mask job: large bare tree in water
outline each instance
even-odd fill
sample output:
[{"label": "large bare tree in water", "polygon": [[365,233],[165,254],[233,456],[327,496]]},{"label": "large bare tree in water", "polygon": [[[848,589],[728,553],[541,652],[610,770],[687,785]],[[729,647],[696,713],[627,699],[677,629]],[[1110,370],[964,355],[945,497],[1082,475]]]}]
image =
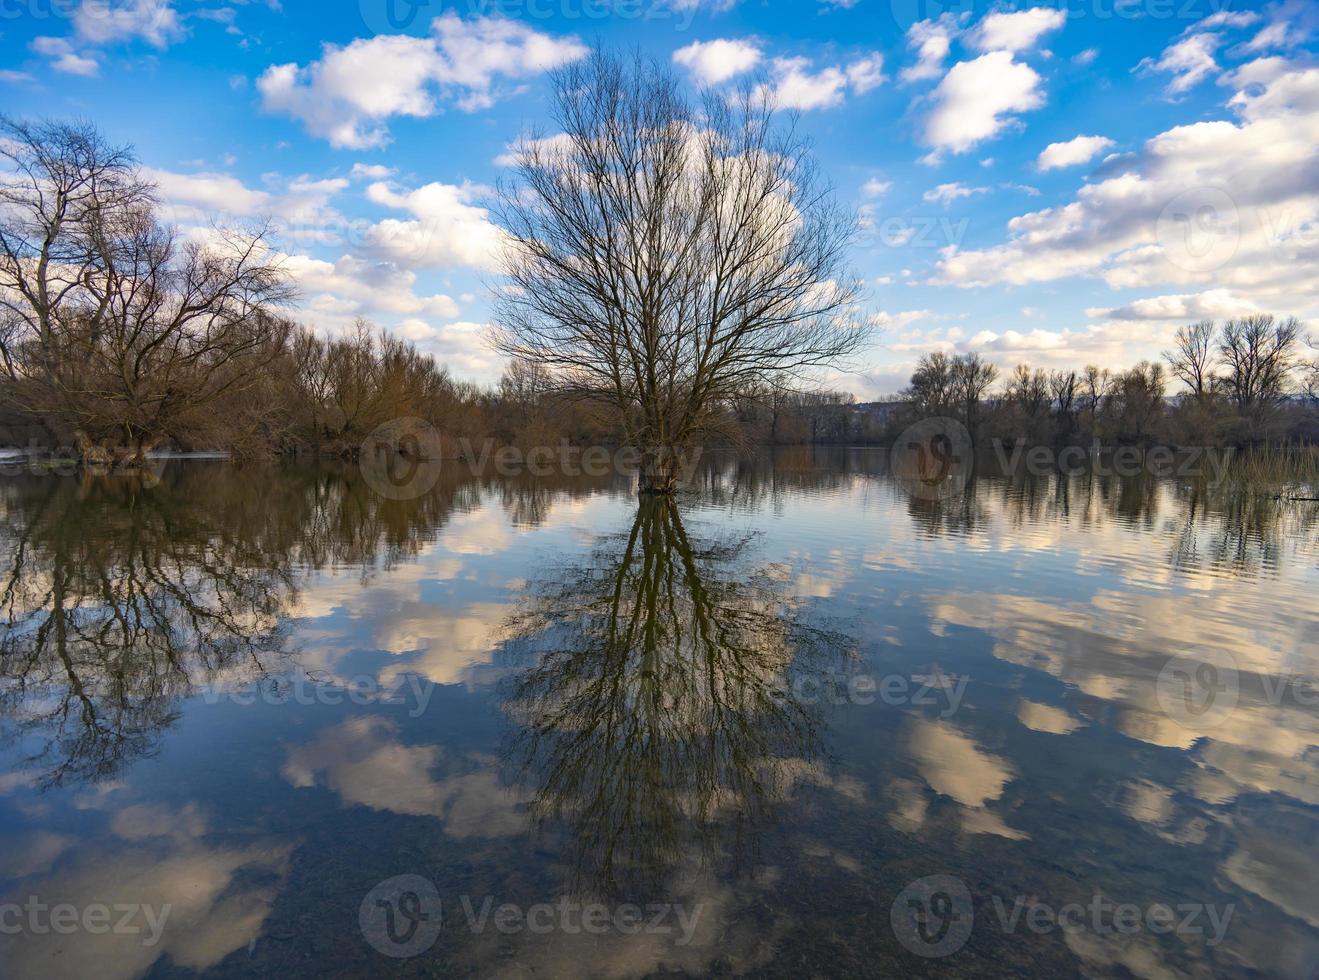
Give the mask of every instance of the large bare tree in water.
[{"label": "large bare tree in water", "polygon": [[838,364],[861,345],[864,333],[853,316],[857,288],[845,261],[854,223],[820,180],[808,145],[749,87],[736,97],[707,93],[698,106],[686,98],[677,79],[662,66],[635,60],[628,63],[598,50],[592,57],[557,73],[554,119],[563,134],[523,140],[517,152],[516,178],[503,189],[495,212],[506,235],[495,343],[504,353],[545,366],[564,392],[597,401],[619,417],[629,439],[642,453],[642,490],[665,492],[675,487],[680,456],[714,427],[723,405],[752,386],[788,386],[819,368]]}]

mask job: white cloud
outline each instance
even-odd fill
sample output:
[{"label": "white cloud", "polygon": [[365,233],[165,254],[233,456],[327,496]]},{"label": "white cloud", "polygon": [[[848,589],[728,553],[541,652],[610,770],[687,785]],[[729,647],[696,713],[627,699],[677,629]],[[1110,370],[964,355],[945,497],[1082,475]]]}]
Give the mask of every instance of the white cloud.
[{"label": "white cloud", "polygon": [[877,87],[888,79],[883,73],[883,56],[877,53],[865,58],[854,62],[847,67],[846,72],[849,83],[856,94],[864,94]]},{"label": "white cloud", "polygon": [[882,311],[872,314],[869,318],[869,322],[877,328],[894,330],[902,328],[912,323],[935,318],[936,314],[926,309],[917,309],[897,312]]},{"label": "white cloud", "polygon": [[128,0],[124,2],[112,2],[108,0],[84,0],[74,14],[74,25],[77,35],[86,42],[94,44],[107,44],[139,37],[154,47],[163,49],[186,34],[170,0]]},{"label": "white cloud", "polygon": [[[1240,52],[1245,53],[1259,52],[1263,50],[1283,48],[1289,46],[1292,42],[1292,37],[1288,24],[1284,21],[1276,21],[1263,28],[1249,41],[1240,46]],[[1232,53],[1238,53],[1235,48]]]},{"label": "white cloud", "polygon": [[958,182],[952,182],[939,185],[923,194],[923,200],[930,203],[938,202],[946,206],[957,200],[988,192],[989,188],[985,187],[968,187]]},{"label": "white cloud", "polygon": [[498,229],[489,221],[487,210],[473,203],[487,189],[468,183],[455,185],[433,182],[413,190],[400,192],[382,181],[368,186],[367,198],[374,203],[411,213],[413,217],[407,220],[387,219],[372,226],[366,235],[365,246],[368,252],[417,268],[462,266],[487,269],[492,267],[499,239]]},{"label": "white cloud", "polygon": [[357,180],[371,180],[375,181],[384,180],[392,176],[396,172],[393,168],[380,164],[366,164],[358,162],[354,164],[350,173],[351,178]]},{"label": "white cloud", "polygon": [[761,53],[758,47],[750,42],[739,40],[718,39],[706,42],[695,42],[674,52],[672,58],[673,62],[687,68],[702,84],[715,85],[750,70],[761,61]]},{"label": "white cloud", "polygon": [[526,78],[586,56],[588,50],[576,36],[558,38],[532,30],[517,21],[496,17],[477,18],[465,21],[450,11],[433,22],[432,31],[436,36],[443,67],[437,80],[446,85],[455,85],[466,90],[465,101],[482,107],[489,104],[492,87],[497,77]]},{"label": "white cloud", "polygon": [[[997,246],[964,252],[953,246],[944,251],[935,281],[965,286],[999,283],[1026,284],[1079,276],[1098,276],[1111,287],[1124,289],[1172,285],[1204,287],[1199,303],[1230,297],[1280,314],[1311,315],[1319,306],[1319,282],[1312,273],[1319,258],[1319,176],[1319,68],[1296,65],[1281,73],[1271,64],[1264,72],[1245,67],[1235,74],[1242,79],[1265,77],[1267,82],[1254,81],[1232,95],[1227,104],[1237,118],[1195,122],[1161,132],[1105,179],[1084,186],[1072,202],[1015,217],[1008,224],[1009,240]],[[1152,310],[1181,310],[1183,289],[1170,299],[1122,308],[1122,313],[1148,317]]]},{"label": "white cloud", "polygon": [[519,152],[522,147],[530,148],[534,147],[550,152],[562,151],[567,152],[573,147],[573,139],[567,133],[560,133],[547,137],[529,137],[506,145],[505,152],[497,156],[493,161],[497,166],[510,167],[517,165],[519,158]]},{"label": "white cloud", "polygon": [[862,194],[868,198],[876,198],[885,194],[892,188],[892,181],[884,181],[877,178],[870,178],[862,187]]},{"label": "white cloud", "polygon": [[925,122],[925,141],[938,153],[944,149],[959,154],[996,135],[1013,121],[1013,114],[1038,108],[1045,103],[1040,87],[1041,78],[1031,67],[1014,61],[1011,52],[993,51],[973,60],[960,62],[953,66],[933,93],[934,107]]},{"label": "white cloud", "polygon": [[100,64],[94,59],[77,54],[70,43],[65,38],[38,36],[30,44],[33,51],[50,59],[52,68],[59,72],[87,77],[97,76]]},{"label": "white cloud", "polygon": [[186,207],[194,207],[201,213],[225,213],[245,217],[257,216],[271,208],[272,195],[267,192],[248,188],[239,180],[231,175],[207,172],[184,174],[147,167],[143,174],[156,184],[158,194],[169,212],[176,213]]},{"label": "white cloud", "polygon": [[1203,30],[1221,26],[1232,27],[1241,27],[1249,25],[1259,21],[1259,14],[1249,11],[1237,11],[1221,10],[1204,18],[1195,25],[1194,30]]},{"label": "white cloud", "polygon": [[906,35],[908,48],[917,52],[917,63],[902,70],[900,76],[903,81],[910,82],[938,77],[942,73],[943,65],[949,53],[951,41],[960,31],[958,18],[948,12],[936,19],[920,21],[911,26]]},{"label": "white cloud", "polygon": [[882,55],[875,54],[854,62],[844,68],[840,66],[831,66],[812,72],[810,60],[801,57],[778,58],[773,61],[773,82],[759,87],[758,96],[780,109],[810,110],[835,107],[843,103],[849,87],[854,94],[865,94],[887,79],[882,72]]},{"label": "white cloud", "polygon": [[[487,339],[492,325],[481,322],[459,321],[434,324],[416,318],[401,321],[395,332],[414,343],[424,352],[431,355],[460,375],[466,377],[496,378],[503,365],[503,358],[492,351]],[[452,657],[454,645],[450,634],[440,645],[447,656]],[[480,635],[489,637],[487,632]]]},{"label": "white cloud", "polygon": [[[348,177],[321,179],[306,175],[289,178],[270,173],[263,178],[264,187],[254,188],[225,173],[202,172],[185,174],[150,169],[145,172],[156,184],[165,218],[191,237],[206,238],[212,222],[223,225],[272,221],[277,258],[299,288],[306,321],[326,333],[338,333],[360,315],[399,329],[402,321],[413,333],[434,321],[451,320],[461,312],[459,304],[447,294],[421,291],[416,268],[486,266],[496,233],[483,208],[470,203],[483,189],[470,185],[429,184],[414,190],[401,190],[379,181],[368,186],[365,197],[376,205],[408,211],[410,219],[372,222],[364,218],[348,219],[331,204],[352,185]],[[318,246],[345,250],[331,261],[300,251]],[[470,354],[466,359],[476,364],[481,358]]]},{"label": "white cloud", "polygon": [[1109,309],[1091,308],[1086,310],[1087,316],[1109,319],[1126,320],[1173,320],[1182,321],[1206,318],[1228,318],[1264,312],[1257,304],[1226,289],[1219,288],[1192,294],[1175,294],[1144,298],[1123,306]]},{"label": "white cloud", "polygon": [[301,120],[311,134],[328,139],[334,147],[360,149],[381,147],[389,141],[388,129],[381,121],[397,115],[426,116],[436,111],[428,86],[442,69],[440,56],[431,40],[398,34],[356,40],[342,48],[326,44],[322,59],[304,68],[292,63],[271,66],[256,80],[266,111],[285,113]]},{"label": "white cloud", "polygon": [[420,296],[415,292],[416,274],[387,261],[374,261],[345,254],[333,262],[302,255],[287,255],[282,258],[284,267],[295,280],[304,298],[304,305],[319,326],[345,324],[356,316],[434,317],[448,319],[459,314],[459,307],[451,297],[443,294]]},{"label": "white cloud", "polygon": [[334,147],[360,149],[381,147],[390,141],[386,120],[394,116],[426,117],[436,112],[436,96],[453,101],[466,112],[490,106],[503,93],[497,88],[500,79],[522,79],[584,56],[588,50],[575,37],[555,38],[498,16],[463,20],[451,12],[433,21],[431,36],[383,35],[356,40],[343,47],[326,44],[321,59],[304,67],[293,63],[270,66],[257,81],[265,109],[299,118],[313,135],[327,139]]},{"label": "white cloud", "polygon": [[285,249],[318,245],[342,246],[354,233],[353,223],[329,205],[331,200],[350,185],[347,178],[316,179],[306,175],[290,178],[270,173],[263,178],[267,189],[250,188],[231,175],[204,171],[185,174],[147,167],[144,172],[156,185],[164,221],[177,226],[188,237],[207,238],[213,226],[249,225],[270,220],[275,243]]},{"label": "white cloud", "polygon": [[1222,43],[1221,35],[1213,33],[1196,33],[1182,39],[1166,48],[1158,60],[1145,59],[1137,66],[1141,71],[1167,73],[1173,76],[1166,87],[1169,94],[1179,94],[1185,92],[1219,70],[1213,54]]},{"label": "white cloud", "polygon": [[984,17],[970,34],[968,40],[973,47],[985,52],[996,51],[1021,52],[1031,50],[1044,34],[1060,29],[1066,21],[1066,10],[1045,7],[1036,7],[1022,11],[992,13]]},{"label": "white cloud", "polygon": [[1099,54],[1099,49],[1092,47],[1080,52],[1072,58],[1072,62],[1079,66],[1086,66],[1094,62]]},{"label": "white cloud", "polygon": [[32,81],[32,76],[24,72],[14,70],[4,69],[0,71],[0,83],[14,83]]},{"label": "white cloud", "polygon": [[1068,141],[1051,143],[1039,154],[1036,162],[1037,168],[1041,171],[1063,168],[1087,163],[1097,155],[1114,145],[1114,141],[1106,137],[1080,135]]}]

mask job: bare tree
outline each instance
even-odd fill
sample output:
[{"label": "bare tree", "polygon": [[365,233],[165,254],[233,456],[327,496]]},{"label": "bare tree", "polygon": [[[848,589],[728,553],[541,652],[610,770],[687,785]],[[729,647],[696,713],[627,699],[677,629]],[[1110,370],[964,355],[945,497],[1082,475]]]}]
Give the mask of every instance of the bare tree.
[{"label": "bare tree", "polygon": [[514,183],[504,186],[495,212],[506,237],[494,343],[502,352],[540,364],[551,372],[558,390],[607,404],[642,455],[642,491],[665,492],[674,489],[679,454],[729,416],[720,409],[753,384],[781,388],[858,350],[864,330],[852,315],[858,286],[845,267],[854,224],[819,179],[809,148],[749,86],[737,97],[708,93],[698,113],[669,69],[637,59],[628,64],[599,50],[592,57],[557,72],[554,118],[564,135],[554,140],[528,139],[519,146]]},{"label": "bare tree", "polygon": [[1054,410],[1059,426],[1059,436],[1066,438],[1071,436],[1075,428],[1078,409],[1077,402],[1081,382],[1075,371],[1059,371],[1050,372],[1049,383]]},{"label": "bare tree", "polygon": [[1294,317],[1278,322],[1272,315],[1256,315],[1227,321],[1222,330],[1218,348],[1226,369],[1225,384],[1250,437],[1258,436],[1263,425],[1272,417],[1291,389],[1293,383],[1292,374],[1297,365],[1296,349],[1301,326]]},{"label": "bare tree", "polygon": [[951,365],[955,397],[962,410],[962,421],[974,438],[980,419],[980,406],[985,396],[998,377],[998,368],[980,357],[978,353],[967,353],[954,358]]},{"label": "bare tree", "polygon": [[499,392],[506,406],[514,416],[513,420],[520,432],[536,427],[539,423],[546,395],[552,388],[549,371],[539,363],[514,358],[505,369],[499,381]]},{"label": "bare tree", "polygon": [[1091,434],[1095,434],[1098,428],[1099,418],[1105,400],[1112,393],[1112,379],[1108,369],[1102,369],[1095,365],[1086,365],[1082,385],[1082,397],[1083,409],[1089,417],[1089,426]]},{"label": "bare tree", "polygon": [[96,443],[113,443],[121,460],[134,465],[158,441],[216,431],[215,402],[256,382],[256,370],[280,336],[281,322],[273,312],[292,298],[293,290],[266,245],[264,232],[216,231],[207,242],[181,241],[174,230],[158,224],[151,185],[140,177],[128,150],[110,148],[94,129],[86,125],[28,124],[0,120],[0,152],[9,165],[0,181],[0,306],[19,323],[17,341],[7,342],[5,356],[12,360],[17,404],[62,437],[76,436],[86,457],[104,458],[107,451]]},{"label": "bare tree", "polygon": [[88,123],[28,123],[0,115],[0,291],[0,306],[21,322],[34,338],[40,363],[49,363],[61,319],[68,307],[80,304],[85,281],[103,267],[106,229],[125,214],[150,201],[151,185],[140,176],[130,149],[111,145]]},{"label": "bare tree", "polygon": [[1161,363],[1142,362],[1116,377],[1109,402],[1115,402],[1114,411],[1118,437],[1129,442],[1140,443],[1153,436],[1156,423],[1163,414],[1166,383]]},{"label": "bare tree", "polygon": [[944,351],[935,351],[921,356],[910,380],[910,384],[904,393],[914,404],[918,411],[927,415],[944,415],[951,411],[957,397],[957,380],[953,361]]},{"label": "bare tree", "polygon": [[1312,358],[1306,368],[1305,390],[1311,401],[1319,400],[1319,337],[1312,337],[1307,342],[1309,347],[1316,352],[1316,356]]},{"label": "bare tree", "polygon": [[1173,349],[1163,353],[1173,375],[1183,383],[1198,403],[1204,404],[1212,394],[1214,381],[1216,324],[1210,320],[1203,320],[1196,323],[1180,327],[1175,336]]}]

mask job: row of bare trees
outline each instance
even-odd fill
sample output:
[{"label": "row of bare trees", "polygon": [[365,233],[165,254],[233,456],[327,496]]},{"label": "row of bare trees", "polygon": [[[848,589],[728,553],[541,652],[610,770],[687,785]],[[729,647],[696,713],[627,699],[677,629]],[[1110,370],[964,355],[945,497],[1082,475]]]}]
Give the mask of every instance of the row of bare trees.
[{"label": "row of bare trees", "polygon": [[972,434],[1024,439],[1034,443],[1065,442],[1086,438],[1137,444],[1156,440],[1183,445],[1246,444],[1283,441],[1312,441],[1316,433],[1315,407],[1319,399],[1319,358],[1311,361],[1303,345],[1302,326],[1295,318],[1254,315],[1223,322],[1202,321],[1179,329],[1163,363],[1143,362],[1128,370],[1115,372],[1092,365],[1081,371],[1046,371],[1022,363],[1000,380],[998,369],[974,353],[957,355],[935,352],[922,356],[904,395],[907,411],[894,413],[895,425],[913,416],[952,416],[964,422]]}]

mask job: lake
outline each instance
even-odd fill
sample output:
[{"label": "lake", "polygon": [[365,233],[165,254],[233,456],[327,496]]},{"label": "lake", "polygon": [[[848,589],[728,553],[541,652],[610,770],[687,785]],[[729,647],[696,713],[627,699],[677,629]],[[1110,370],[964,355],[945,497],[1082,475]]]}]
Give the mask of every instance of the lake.
[{"label": "lake", "polygon": [[1319,969],[1319,504],[1228,494],[1191,482],[1149,477],[976,477],[955,492],[927,493],[889,475],[883,450],[791,449],[756,458],[708,457],[678,499],[640,501],[621,477],[479,477],[448,463],[417,496],[391,495],[350,465],[241,466],[214,460],[168,460],[146,477],[15,474],[0,479],[0,621],[0,977],[769,976],[1313,977]]}]

